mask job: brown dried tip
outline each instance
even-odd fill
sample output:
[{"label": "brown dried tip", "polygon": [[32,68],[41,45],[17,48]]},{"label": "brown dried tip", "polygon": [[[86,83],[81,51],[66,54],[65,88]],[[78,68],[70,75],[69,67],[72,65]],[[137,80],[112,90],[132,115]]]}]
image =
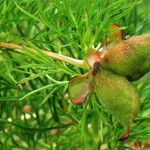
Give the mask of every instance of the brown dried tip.
[{"label": "brown dried tip", "polygon": [[78,105],[83,103],[86,99],[87,95],[83,96],[80,96],[72,100],[71,100],[73,104]]},{"label": "brown dried tip", "polygon": [[124,141],[128,139],[129,135],[129,129],[127,129],[120,138],[119,141]]}]

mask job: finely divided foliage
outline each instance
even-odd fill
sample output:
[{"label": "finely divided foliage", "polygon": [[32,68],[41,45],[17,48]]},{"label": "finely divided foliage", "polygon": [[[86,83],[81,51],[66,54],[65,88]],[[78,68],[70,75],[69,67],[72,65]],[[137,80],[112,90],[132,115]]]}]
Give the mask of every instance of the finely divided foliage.
[{"label": "finely divided foliage", "polygon": [[139,80],[133,83],[139,89],[141,97],[141,104],[140,111],[133,124],[130,137],[126,142],[120,143],[118,139],[123,131],[122,125],[116,121],[116,119],[110,115],[100,103],[94,94],[90,95],[85,103],[80,106],[74,106],[71,102],[67,92],[69,78],[78,74],[84,73],[88,70],[51,58],[40,50],[42,49],[78,59],[83,59],[87,50],[93,46],[97,46],[105,36],[111,34],[110,29],[113,23],[118,23],[124,29],[124,36],[130,35],[136,35],[148,32],[149,26],[149,22],[147,12],[148,1],[143,2],[138,0],[72,0],[2,0],[0,3],[0,42],[6,42],[21,45],[22,48],[0,47],[0,137],[0,149],[63,149],[103,149],[104,146],[107,149],[127,149],[132,141],[138,140],[144,143],[150,136],[150,115],[149,111],[150,107],[150,97],[149,93],[150,87],[150,75],[149,73]]}]

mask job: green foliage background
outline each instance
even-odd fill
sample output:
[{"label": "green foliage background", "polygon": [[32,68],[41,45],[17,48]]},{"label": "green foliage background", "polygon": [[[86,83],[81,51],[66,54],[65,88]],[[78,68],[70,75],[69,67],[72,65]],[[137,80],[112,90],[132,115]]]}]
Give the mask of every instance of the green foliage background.
[{"label": "green foliage background", "polygon": [[[82,106],[74,106],[69,99],[67,92],[67,85],[69,78],[77,74],[87,72],[84,69],[53,59],[42,53],[40,49],[44,49],[79,59],[83,59],[86,52],[92,45],[96,46],[108,33],[113,23],[117,23],[122,27],[126,27],[124,31],[124,37],[148,33],[150,24],[149,4],[149,0],[142,1],[136,0],[45,0],[0,0],[0,42],[6,42],[18,44],[36,49],[36,53],[26,48],[15,51],[15,50],[0,47],[0,138],[0,149],[4,150],[11,149],[15,150],[26,149],[38,149],[42,150],[49,149],[69,150],[74,149],[103,149],[131,149],[128,143],[134,140],[139,140],[144,143],[150,136],[150,102],[149,104],[150,96],[150,73],[146,74],[143,78],[134,83],[137,87],[141,95],[141,109],[132,126],[130,137],[126,142],[117,142],[124,129],[97,100],[96,95],[90,95],[87,101]],[[30,108],[25,110],[25,106]]]}]

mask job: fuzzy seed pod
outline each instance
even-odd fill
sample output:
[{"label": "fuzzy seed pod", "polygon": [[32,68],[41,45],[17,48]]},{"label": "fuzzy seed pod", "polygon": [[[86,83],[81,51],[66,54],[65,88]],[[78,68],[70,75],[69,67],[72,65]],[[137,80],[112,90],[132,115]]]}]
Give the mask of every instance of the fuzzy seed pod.
[{"label": "fuzzy seed pod", "polygon": [[129,126],[137,113],[139,109],[139,95],[137,89],[125,78],[121,76],[115,74],[109,71],[103,70],[101,70],[95,77],[95,88],[94,90],[99,100],[103,101],[102,102],[110,113],[126,128]]},{"label": "fuzzy seed pod", "polygon": [[144,34],[146,35],[137,36],[130,38],[121,42],[109,50],[102,62],[102,67],[105,69],[113,72],[120,75],[125,76],[130,80],[137,80],[150,70],[150,34]]}]

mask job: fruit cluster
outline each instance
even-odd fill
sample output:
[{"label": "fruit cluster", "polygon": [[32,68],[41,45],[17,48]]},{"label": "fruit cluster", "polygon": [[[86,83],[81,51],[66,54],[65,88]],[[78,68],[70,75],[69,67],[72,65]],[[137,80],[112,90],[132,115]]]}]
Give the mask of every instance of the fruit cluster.
[{"label": "fruit cluster", "polygon": [[134,118],[139,110],[140,102],[140,97],[138,91],[132,82],[139,79],[150,70],[150,34],[146,34],[144,35],[132,37],[126,40],[123,40],[109,48],[105,47],[103,51],[101,52],[97,50],[92,49],[88,51],[85,59],[89,65],[89,72],[84,75],[79,75],[74,77],[70,79],[68,91],[71,99],[74,104],[79,104],[83,102],[91,92],[95,92],[99,100],[101,100],[104,105],[107,109],[126,129],[125,133],[121,136],[120,141],[127,139],[129,132],[130,126]]}]

